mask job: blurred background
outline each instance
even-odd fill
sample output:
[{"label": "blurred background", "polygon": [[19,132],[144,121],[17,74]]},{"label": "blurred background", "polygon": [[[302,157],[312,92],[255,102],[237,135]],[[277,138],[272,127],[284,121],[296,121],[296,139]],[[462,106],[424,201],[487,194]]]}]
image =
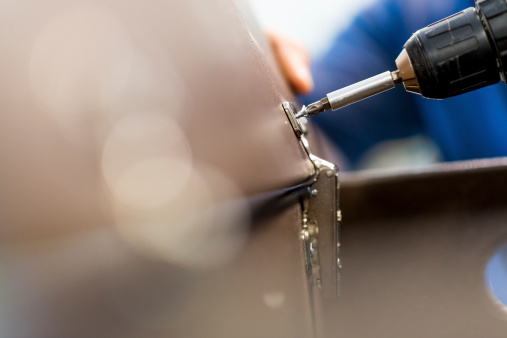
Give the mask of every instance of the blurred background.
[{"label": "blurred background", "polygon": [[[347,27],[356,14],[369,5],[373,4],[376,0],[337,1],[335,0],[316,0],[312,1],[302,0],[248,0],[253,11],[262,26],[267,29],[283,33],[292,36],[306,45],[311,53],[312,57],[318,57],[324,53],[328,47],[329,43],[336,34]],[[305,22],[305,25],[301,25],[300,22]],[[311,30],[306,29],[310,26]]]}]

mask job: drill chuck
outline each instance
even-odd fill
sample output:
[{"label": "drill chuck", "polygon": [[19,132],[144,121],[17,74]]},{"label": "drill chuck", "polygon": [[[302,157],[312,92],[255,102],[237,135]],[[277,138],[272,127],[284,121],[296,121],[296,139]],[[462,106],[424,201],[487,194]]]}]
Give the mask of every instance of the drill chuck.
[{"label": "drill chuck", "polygon": [[475,8],[469,8],[417,31],[406,43],[402,52],[396,61],[397,66],[407,91],[418,93],[427,98],[436,99],[442,99],[458,95],[497,83],[501,78],[506,82],[504,63],[507,67],[507,0],[478,0]]}]

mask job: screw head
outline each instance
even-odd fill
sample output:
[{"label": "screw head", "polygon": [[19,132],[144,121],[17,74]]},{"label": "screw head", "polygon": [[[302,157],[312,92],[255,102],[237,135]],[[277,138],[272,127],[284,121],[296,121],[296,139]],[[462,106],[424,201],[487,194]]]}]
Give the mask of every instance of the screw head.
[{"label": "screw head", "polygon": [[310,235],[308,231],[309,230],[302,230],[301,235],[301,239],[307,241],[309,239]]},{"label": "screw head", "polygon": [[338,210],[337,213],[337,221],[340,222],[342,221],[342,215],[341,210]]}]

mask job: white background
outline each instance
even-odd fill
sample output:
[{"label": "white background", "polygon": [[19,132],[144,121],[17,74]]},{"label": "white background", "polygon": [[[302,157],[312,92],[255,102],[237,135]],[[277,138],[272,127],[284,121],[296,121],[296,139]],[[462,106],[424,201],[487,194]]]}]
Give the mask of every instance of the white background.
[{"label": "white background", "polygon": [[307,46],[313,56],[317,56],[325,51],[329,43],[335,34],[348,26],[356,14],[362,9],[374,3],[377,0],[260,0],[248,0],[253,11],[260,23],[262,27],[293,36]]}]

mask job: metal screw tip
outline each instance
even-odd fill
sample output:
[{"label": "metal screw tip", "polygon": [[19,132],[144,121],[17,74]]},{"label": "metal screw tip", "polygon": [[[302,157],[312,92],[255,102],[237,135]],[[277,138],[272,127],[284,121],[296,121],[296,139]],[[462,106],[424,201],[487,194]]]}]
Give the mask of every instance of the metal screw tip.
[{"label": "metal screw tip", "polygon": [[301,118],[302,117],[308,116],[308,112],[307,111],[306,106],[303,106],[300,111],[295,114],[296,119],[297,118]]}]

